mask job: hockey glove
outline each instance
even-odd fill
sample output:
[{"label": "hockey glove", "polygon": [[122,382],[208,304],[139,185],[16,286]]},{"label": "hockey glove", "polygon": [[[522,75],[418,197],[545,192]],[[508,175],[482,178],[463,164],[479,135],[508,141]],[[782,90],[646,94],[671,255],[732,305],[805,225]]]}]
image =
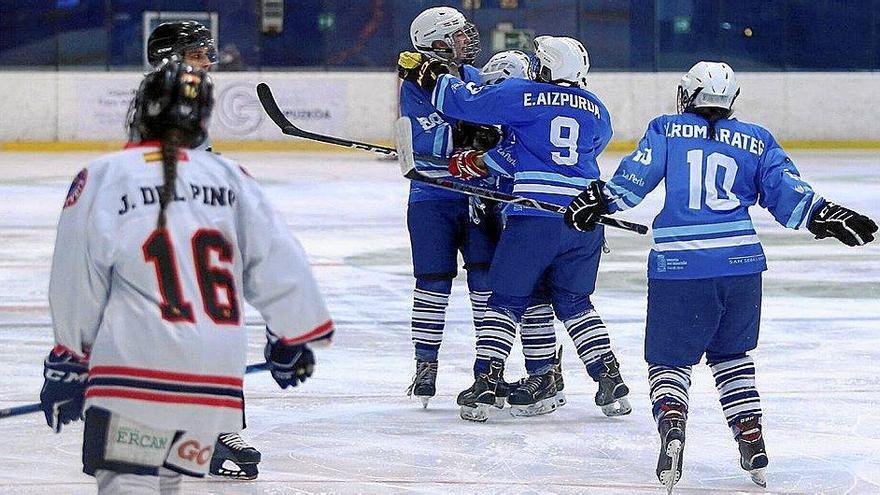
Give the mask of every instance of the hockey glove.
[{"label": "hockey glove", "polygon": [[81,419],[84,400],[84,395],[88,373],[88,362],[79,360],[71,353],[59,347],[55,347],[44,360],[44,382],[40,395],[40,401],[48,426],[54,429],[56,433],[60,433],[62,425]]},{"label": "hockey glove", "polygon": [[416,57],[408,55],[405,58],[404,54],[413,52],[403,52],[399,59],[399,76],[403,79],[415,83],[429,93],[433,91],[440,75],[448,73],[448,69],[441,61],[427,59],[418,54],[421,58],[421,62],[411,68],[406,68],[411,66],[415,63]]},{"label": "hockey glove", "polygon": [[488,173],[480,153],[474,150],[467,150],[456,153],[450,158],[448,168],[450,173],[455,177],[460,179],[467,180],[478,177],[485,177]]},{"label": "hockey glove", "polygon": [[501,139],[501,131],[495,126],[469,123],[464,121],[459,121],[453,128],[453,143],[455,148],[471,148],[480,151],[486,151],[497,146]]},{"label": "hockey glove", "polygon": [[815,235],[817,240],[832,236],[848,246],[858,246],[866,244],[874,240],[873,234],[877,232],[878,228],[874,221],[867,217],[847,208],[831,202],[826,202],[815,209],[810,220],[807,225],[808,230]]},{"label": "hockey glove", "polygon": [[597,179],[590,183],[588,187],[572,200],[566,209],[564,215],[565,222],[571,227],[582,232],[593,231],[600,216],[607,214],[609,212],[606,200],[603,194],[604,182]]},{"label": "hockey glove", "polygon": [[424,57],[421,53],[404,51],[399,54],[397,70],[400,79],[408,79],[409,74],[420,66],[424,59]]},{"label": "hockey glove", "polygon": [[265,359],[269,365],[272,377],[281,388],[285,389],[289,386],[295,387],[312,375],[315,363],[314,353],[304,344],[296,345],[287,345],[276,339],[269,338],[264,351]]}]

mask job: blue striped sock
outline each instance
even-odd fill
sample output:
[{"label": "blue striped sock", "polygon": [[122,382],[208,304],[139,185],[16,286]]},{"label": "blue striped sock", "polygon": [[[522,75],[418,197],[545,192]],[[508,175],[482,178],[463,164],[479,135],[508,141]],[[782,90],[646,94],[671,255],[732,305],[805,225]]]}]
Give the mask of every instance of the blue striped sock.
[{"label": "blue striped sock", "polygon": [[675,367],[660,365],[649,365],[648,376],[650,391],[650,396],[653,406],[653,413],[655,420],[658,420],[661,407],[668,402],[676,402],[682,404],[686,410],[689,402],[688,391],[691,384],[691,366]]},{"label": "blue striped sock", "polygon": [[755,367],[753,359],[747,355],[710,363],[710,367],[720,396],[720,402],[728,424],[732,430],[736,421],[741,417],[748,415],[762,416],[762,412],[759,395],[755,385]]},{"label": "blue striped sock", "polygon": [[423,361],[436,361],[442,340],[445,323],[445,315],[449,297],[449,293],[434,292],[419,288],[414,289],[412,320],[412,338],[415,348],[416,358]]},{"label": "blue striped sock", "polygon": [[539,375],[545,373],[551,369],[555,361],[556,345],[556,338],[554,324],[554,313],[552,307],[548,304],[542,304],[529,307],[523,316],[521,323],[521,337],[526,368],[529,375]]}]

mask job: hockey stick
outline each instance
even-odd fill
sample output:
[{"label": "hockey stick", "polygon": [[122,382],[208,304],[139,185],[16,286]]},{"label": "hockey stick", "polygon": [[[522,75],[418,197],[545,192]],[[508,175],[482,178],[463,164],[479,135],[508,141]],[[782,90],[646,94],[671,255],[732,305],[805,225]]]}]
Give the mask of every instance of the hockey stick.
[{"label": "hockey stick", "polygon": [[[41,411],[41,403],[35,403],[26,405],[0,409],[0,419],[10,417],[22,415],[39,412]],[[266,361],[261,363],[247,365],[245,372],[247,374],[263,371],[269,369],[269,365]]]},{"label": "hockey stick", "polygon": [[[438,187],[501,202],[519,205],[539,210],[561,214],[565,213],[566,207],[551,203],[506,193],[456,181],[443,177],[432,177],[419,172],[415,167],[415,161],[420,160],[419,156],[413,154],[411,134],[412,128],[408,117],[400,117],[395,124],[395,132],[399,149],[398,160],[403,176],[410,180],[426,183]],[[634,232],[643,235],[649,230],[646,226],[601,215],[597,223]]]},{"label": "hockey stick", "polygon": [[[256,88],[258,98],[263,108],[272,121],[279,127],[283,134],[324,143],[371,152],[386,156],[397,157],[399,153],[394,148],[354,141],[313,133],[299,128],[288,120],[278,105],[267,83],[259,83]],[[427,155],[417,155],[417,159],[444,166],[448,166],[448,159]]]}]

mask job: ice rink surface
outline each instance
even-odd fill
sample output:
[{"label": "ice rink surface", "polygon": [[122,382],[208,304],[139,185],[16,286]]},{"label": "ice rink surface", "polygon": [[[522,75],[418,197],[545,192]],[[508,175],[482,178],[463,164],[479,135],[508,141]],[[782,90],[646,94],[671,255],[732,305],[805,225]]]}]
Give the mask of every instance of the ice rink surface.
[{"label": "ice rink surface", "polygon": [[[405,218],[407,186],[392,162],[374,160],[369,154],[231,153],[259,179],[306,248],[337,325],[334,347],[317,351],[316,375],[303,386],[282,392],[266,373],[246,377],[247,430],[242,435],[263,453],[257,482],[233,482],[212,478],[184,483],[184,493],[532,493],[663,494],[654,474],[659,439],[650,412],[642,341],[645,309],[645,263],[650,238],[607,229],[611,253],[604,256],[594,302],[608,324],[634,409],[630,416],[609,420],[593,403],[594,388],[559,323],[557,334],[565,349],[564,364],[568,405],[550,415],[517,419],[498,409],[485,425],[460,421],[454,396],[471,383],[474,335],[462,276],[454,286],[440,360],[438,393],[427,410],[404,395],[414,370],[409,331],[410,298],[413,283]],[[781,228],[764,210],[752,209],[768,258],[761,343],[755,354],[770,464],[767,490],[753,485],[739,466],[737,450],[724,421],[707,366],[695,368],[683,477],[675,493],[793,493],[878,494],[880,485],[880,244],[858,249]],[[95,154],[0,154],[0,342],[0,408],[37,401],[41,385],[42,359],[50,347],[51,329],[46,296],[55,225],[72,176]],[[47,428],[41,414],[0,420],[3,456],[0,493],[95,493],[93,480],[80,472],[81,422],[56,435]],[[880,158],[877,153],[793,152],[795,163],[820,194],[878,219],[880,213]],[[251,310],[250,362],[260,362],[264,339],[259,316]],[[661,205],[659,190],[624,218],[648,223]],[[522,355],[517,347],[508,363],[507,379],[522,375]],[[601,161],[605,177],[612,171],[621,155],[605,154]]]}]

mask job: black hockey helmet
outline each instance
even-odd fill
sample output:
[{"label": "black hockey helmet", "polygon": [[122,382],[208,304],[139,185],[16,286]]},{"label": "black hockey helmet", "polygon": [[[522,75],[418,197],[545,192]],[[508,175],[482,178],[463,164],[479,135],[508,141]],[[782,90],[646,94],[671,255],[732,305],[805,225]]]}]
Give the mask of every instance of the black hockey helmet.
[{"label": "black hockey helmet", "polygon": [[174,139],[180,146],[193,147],[203,142],[207,135],[207,127],[214,103],[212,94],[213,85],[205,72],[176,61],[169,61],[154,71],[146,75],[139,88],[133,104],[129,124],[129,133],[132,141],[161,140]]},{"label": "black hockey helmet", "polygon": [[150,35],[147,44],[147,56],[149,64],[155,67],[166,59],[170,60],[175,55],[182,61],[187,51],[196,48],[204,47],[208,49],[208,57],[213,64],[218,60],[211,31],[199,22],[193,21],[175,21],[161,24],[154,29]]}]

